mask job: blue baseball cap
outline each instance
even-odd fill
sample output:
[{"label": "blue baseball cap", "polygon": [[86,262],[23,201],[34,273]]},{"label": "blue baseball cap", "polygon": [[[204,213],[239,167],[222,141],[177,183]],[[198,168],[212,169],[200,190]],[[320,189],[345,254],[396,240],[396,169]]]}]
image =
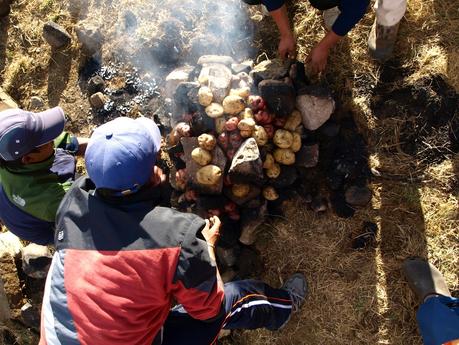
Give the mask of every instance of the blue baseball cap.
[{"label": "blue baseball cap", "polygon": [[89,141],[85,154],[85,160],[87,172],[97,189],[108,189],[127,194],[135,192],[149,181],[156,161],[156,156],[161,146],[161,135],[158,127],[153,120],[143,117],[135,119],[124,117],[119,117],[95,129]]},{"label": "blue baseball cap", "polygon": [[10,109],[0,112],[0,158],[6,161],[14,161],[19,159],[30,152],[37,147],[45,144],[53,140],[61,134],[64,129],[65,121],[64,111],[60,107],[56,107],[45,111],[37,113],[25,111],[18,108]]}]

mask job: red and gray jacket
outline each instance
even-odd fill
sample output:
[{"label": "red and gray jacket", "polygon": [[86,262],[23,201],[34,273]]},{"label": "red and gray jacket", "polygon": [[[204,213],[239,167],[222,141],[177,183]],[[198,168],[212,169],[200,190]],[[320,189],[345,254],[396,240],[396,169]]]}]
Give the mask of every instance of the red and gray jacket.
[{"label": "red and gray jacket", "polygon": [[200,233],[205,223],[203,219],[192,214],[184,214],[168,208],[157,206],[158,196],[154,189],[139,192],[130,197],[104,199],[93,191],[94,185],[88,178],[80,178],[61,202],[56,221],[56,250],[47,279],[42,309],[41,344],[151,345],[162,326],[174,301],[181,304],[194,319],[210,320],[221,313],[224,297],[223,286],[217,279],[216,264],[209,256],[207,246]]}]

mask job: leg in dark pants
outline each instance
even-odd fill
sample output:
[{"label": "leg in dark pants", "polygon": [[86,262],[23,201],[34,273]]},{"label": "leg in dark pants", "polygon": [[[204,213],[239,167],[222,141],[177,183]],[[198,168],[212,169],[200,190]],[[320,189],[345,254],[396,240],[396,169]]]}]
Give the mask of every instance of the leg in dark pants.
[{"label": "leg in dark pants", "polygon": [[290,317],[292,309],[292,305],[288,291],[281,289],[275,289],[262,282],[254,280],[244,280],[225,284],[225,315],[211,322],[206,322],[193,319],[182,309],[178,308],[174,308],[169,315],[164,326],[163,339],[162,345],[179,345],[183,344],[192,345],[206,345],[213,344],[217,338],[219,333],[222,328],[229,329],[247,329],[266,328],[272,330],[278,329],[286,323]]},{"label": "leg in dark pants", "polygon": [[315,8],[322,11],[327,10],[340,5],[341,1],[339,0],[309,0],[310,4]]}]

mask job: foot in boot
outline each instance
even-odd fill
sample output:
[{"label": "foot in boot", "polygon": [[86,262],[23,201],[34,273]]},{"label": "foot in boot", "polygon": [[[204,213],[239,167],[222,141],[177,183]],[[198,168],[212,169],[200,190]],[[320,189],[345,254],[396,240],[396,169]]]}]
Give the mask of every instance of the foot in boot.
[{"label": "foot in boot", "polygon": [[420,258],[408,258],[403,263],[402,267],[407,281],[410,287],[417,296],[421,302],[424,302],[425,298],[431,295],[436,295],[451,296],[443,276],[439,270],[435,266]]},{"label": "foot in boot", "polygon": [[383,62],[390,58],[392,55],[397,37],[399,23],[392,26],[384,26],[377,23],[376,18],[372,26],[368,40],[368,44],[369,52],[372,58],[380,62]]},{"label": "foot in boot", "polygon": [[294,312],[298,311],[303,303],[306,297],[308,288],[307,287],[307,282],[303,274],[297,273],[291,276],[284,284],[281,288],[289,292],[290,297],[292,301],[292,307]]}]

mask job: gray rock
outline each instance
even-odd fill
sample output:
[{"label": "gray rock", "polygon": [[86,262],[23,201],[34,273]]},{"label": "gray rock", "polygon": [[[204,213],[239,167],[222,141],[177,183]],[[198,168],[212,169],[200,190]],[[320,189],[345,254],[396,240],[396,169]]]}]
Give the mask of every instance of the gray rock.
[{"label": "gray rock", "polygon": [[100,28],[88,22],[80,22],[79,26],[75,30],[78,39],[81,45],[81,48],[84,54],[91,56],[101,51],[104,41],[104,37],[100,30]]},{"label": "gray rock", "polygon": [[283,117],[291,114],[295,108],[295,91],[292,85],[286,83],[282,81],[269,79],[261,81],[258,85],[259,92],[261,96],[265,101],[269,109],[275,113],[275,114]]},{"label": "gray rock", "polygon": [[62,27],[56,23],[50,21],[44,25],[43,30],[43,37],[50,46],[56,49],[63,48],[67,46],[71,43],[71,37],[69,33]]},{"label": "gray rock", "polygon": [[225,283],[231,282],[237,275],[237,272],[231,268],[226,270],[225,271],[223,274],[221,274],[222,281]]},{"label": "gray rock", "polygon": [[105,88],[105,82],[103,78],[101,76],[97,75],[95,76],[90,78],[87,85],[87,91],[89,95],[95,94],[95,93],[99,92],[103,92]]},{"label": "gray rock", "polygon": [[[195,137],[182,137],[181,140],[184,152],[184,157],[186,164],[186,168],[188,176],[188,185],[199,193],[215,195],[219,195],[222,193],[223,185],[223,178],[221,178],[218,184],[214,185],[202,185],[198,183],[196,176],[197,171],[202,167],[194,161],[191,157],[191,153],[194,148],[198,147],[198,139]],[[225,168],[227,160],[226,156],[220,147],[217,144],[212,152],[212,160],[210,164],[218,166],[221,170],[223,172]]]},{"label": "gray rock", "polygon": [[39,310],[27,302],[21,308],[21,316],[22,320],[26,326],[37,329],[37,331],[40,327],[40,314]]},{"label": "gray rock", "polygon": [[263,171],[259,148],[254,138],[249,138],[244,141],[235,154],[228,173],[233,183],[247,183],[252,182],[259,184],[263,179]]},{"label": "gray rock", "polygon": [[5,232],[1,233],[0,234],[0,257],[7,256],[14,257],[12,258],[19,257],[21,250],[23,246],[20,240],[17,236],[12,233],[8,231]]},{"label": "gray rock", "polygon": [[317,144],[314,144],[310,145],[302,145],[301,149],[296,153],[296,158],[295,165],[299,167],[307,168],[311,168],[316,166],[318,164],[319,158],[319,145]]},{"label": "gray rock", "polygon": [[33,278],[42,279],[46,278],[52,259],[52,254],[48,247],[32,243],[22,248],[22,268],[25,274]]},{"label": "gray rock", "polygon": [[230,67],[234,62],[233,58],[229,56],[213,55],[204,55],[199,58],[197,63],[198,65],[215,64],[221,64]]},{"label": "gray rock", "polygon": [[271,185],[277,189],[281,190],[284,188],[291,186],[296,181],[298,177],[298,173],[296,167],[292,166],[281,165],[281,172],[277,178],[273,179],[270,180],[270,185]]},{"label": "gray rock", "polygon": [[165,97],[168,98],[172,98],[179,84],[183,82],[187,82],[189,79],[190,74],[193,70],[193,67],[189,66],[185,66],[174,69],[166,78],[165,93]]},{"label": "gray rock", "polygon": [[37,96],[33,96],[30,98],[29,105],[32,110],[34,110],[43,108],[45,104],[44,103],[43,99]]},{"label": "gray rock", "polygon": [[275,59],[271,60],[266,60],[254,66],[250,74],[254,78],[256,85],[263,80],[272,79],[278,80],[286,77],[289,73],[289,62],[285,62],[280,59]]},{"label": "gray rock", "polygon": [[302,116],[302,120],[304,127],[310,130],[316,130],[328,120],[335,109],[335,101],[329,96],[318,96],[306,94],[297,96],[296,101],[296,107],[300,112]]},{"label": "gray rock", "polygon": [[192,113],[196,112],[202,108],[199,103],[199,99],[198,94],[200,86],[198,82],[181,82],[177,86],[173,95],[174,103],[173,117],[176,118],[181,119],[183,113]]},{"label": "gray rock", "polygon": [[239,251],[234,248],[224,248],[217,246],[216,249],[216,255],[222,265],[226,267],[231,267],[235,265],[237,261],[238,257],[238,252]]},{"label": "gray rock", "polygon": [[246,64],[233,64],[232,63],[231,68],[234,74],[238,74],[242,72],[247,73],[249,73],[251,69],[251,66]]},{"label": "gray rock", "polygon": [[232,72],[226,65],[213,63],[204,65],[202,69],[198,79],[201,85],[205,85],[209,87],[213,94],[214,98],[214,102],[222,103],[224,98],[228,95],[231,86],[232,78]]},{"label": "gray rock", "polygon": [[324,212],[327,210],[327,204],[326,200],[322,197],[321,196],[317,196],[315,197],[314,197],[310,205],[313,211],[317,213]]},{"label": "gray rock", "polygon": [[367,187],[351,186],[345,190],[345,199],[348,204],[355,206],[365,206],[371,201],[372,195],[371,190]]},{"label": "gray rock", "polygon": [[247,245],[251,245],[255,243],[258,233],[262,230],[261,226],[265,221],[267,213],[267,204],[265,201],[262,206],[258,208],[247,208],[242,209],[241,218],[241,225],[242,229],[241,234],[239,241],[243,244]]},{"label": "gray rock", "polygon": [[3,281],[0,277],[0,323],[7,321],[11,316],[11,312],[10,310],[8,298],[5,290]]},{"label": "gray rock", "polygon": [[10,11],[10,5],[12,1],[13,0],[0,0],[0,17],[4,17],[9,15]]},{"label": "gray rock", "polygon": [[92,95],[91,95],[89,100],[92,107],[96,108],[94,109],[99,109],[103,108],[108,99],[102,92],[98,92]]}]

